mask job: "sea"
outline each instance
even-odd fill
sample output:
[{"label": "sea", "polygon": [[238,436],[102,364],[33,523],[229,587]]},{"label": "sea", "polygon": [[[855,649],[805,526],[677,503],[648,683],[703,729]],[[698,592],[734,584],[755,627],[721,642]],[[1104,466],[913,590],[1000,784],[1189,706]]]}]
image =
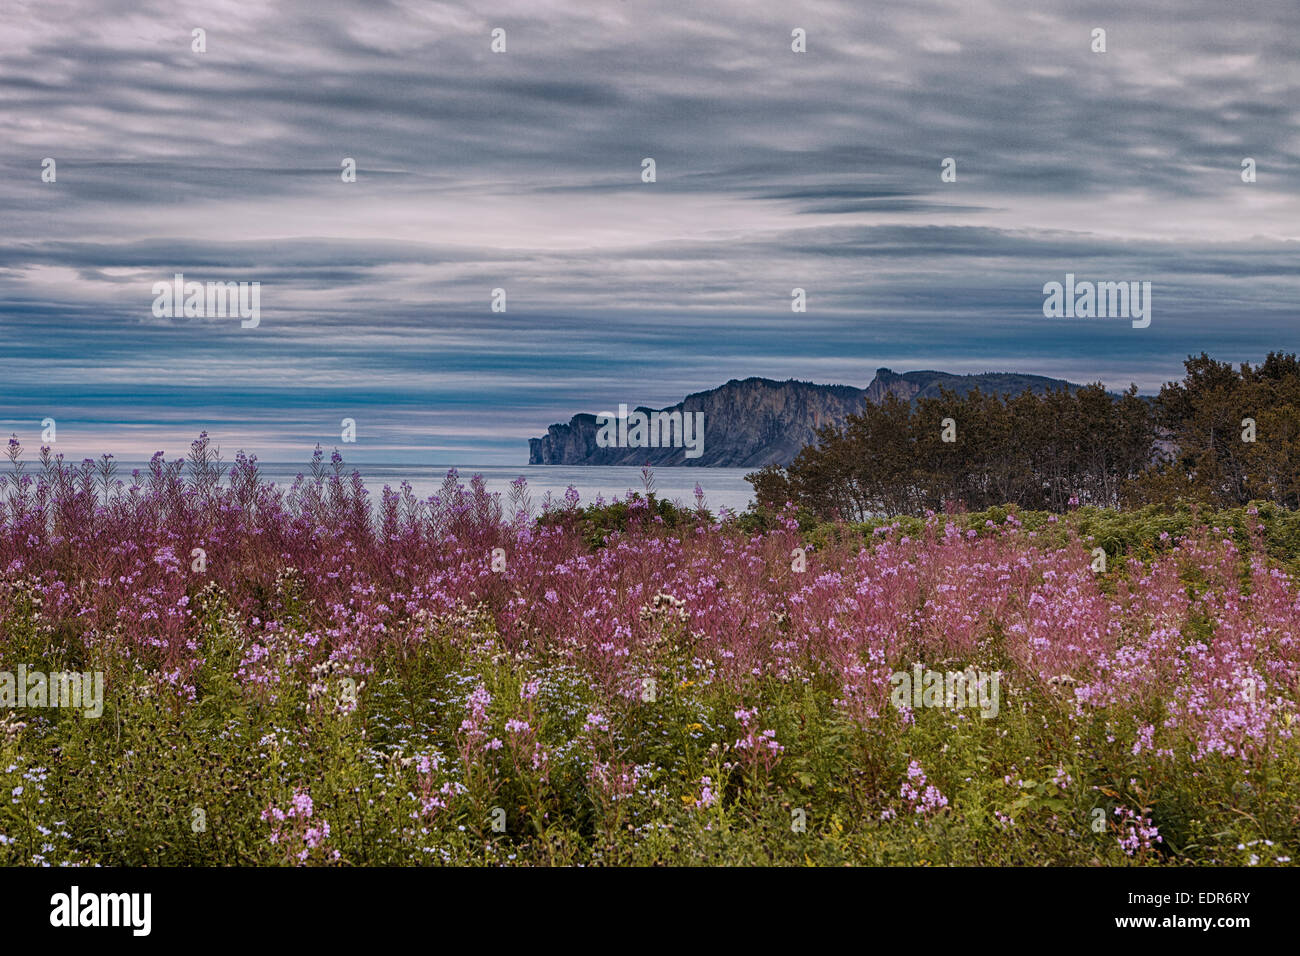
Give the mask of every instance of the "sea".
[{"label": "sea", "polygon": [[[357,463],[344,465],[345,476],[359,471],[373,502],[377,502],[384,484],[398,491],[402,482],[410,483],[414,494],[423,498],[438,492],[450,468],[456,467],[461,482],[467,486],[473,475],[483,475],[488,491],[500,493],[505,504],[511,482],[520,477],[525,478],[535,513],[548,495],[560,502],[569,486],[578,490],[580,506],[592,504],[602,497],[606,503],[627,497],[629,492],[645,493],[646,487],[641,466],[489,465],[485,466]],[[678,466],[654,468],[651,477],[657,497],[694,507],[696,484],[703,490],[706,508],[716,513],[722,507],[739,514],[748,508],[753,500],[752,488],[744,477],[758,469]],[[287,488],[301,472],[310,477],[310,468],[303,462],[281,463],[258,460],[261,478]],[[116,477],[129,483],[132,469],[139,468],[144,475],[149,471],[145,462],[119,462]]]}]

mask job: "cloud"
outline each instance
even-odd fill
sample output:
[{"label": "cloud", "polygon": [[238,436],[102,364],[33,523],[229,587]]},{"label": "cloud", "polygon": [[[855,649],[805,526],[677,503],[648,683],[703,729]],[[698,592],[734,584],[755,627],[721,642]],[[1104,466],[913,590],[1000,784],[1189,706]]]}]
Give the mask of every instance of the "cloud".
[{"label": "cloud", "polygon": [[[663,406],[688,393],[752,374],[865,384],[876,366],[1023,371],[1155,389],[1202,348],[1234,362],[1294,349],[1300,207],[1300,8],[1288,0],[1257,3],[1246,13],[1212,0],[1015,4],[1005,0],[938,0],[879,9],[847,0],[756,7],[748,2],[634,4],[516,0],[472,7],[428,2],[284,3],[20,2],[0,42],[0,209],[0,334],[8,346],[0,415],[25,423],[47,408],[105,423],[95,440],[168,426],[170,410],[209,395],[209,410],[177,425],[246,428],[249,444],[300,443],[349,401],[388,422],[384,446],[473,448],[496,461],[522,460],[525,437],[580,410],[623,401]],[[1050,323],[1041,318],[1041,285],[1067,273],[1152,280],[1156,310],[1150,330]],[[154,319],[150,286],[178,271],[195,280],[262,282],[263,323],[254,331],[229,321]],[[807,289],[809,312],[790,313],[790,289]],[[492,289],[507,289],[508,312],[489,311]],[[1090,52],[1092,28],[1107,30],[1107,53]],[[641,183],[642,158],[656,159],[658,182]],[[494,27],[507,30],[507,53],[489,51]],[[808,53],[790,51],[793,28],[807,30]],[[40,181],[42,158],[57,160],[57,183]],[[207,53],[191,51],[192,28],[207,30]],[[1258,182],[1240,181],[1243,158],[1257,161]],[[357,160],[357,183],[340,180],[343,158]],[[940,181],[943,158],[956,159],[957,182]]]}]

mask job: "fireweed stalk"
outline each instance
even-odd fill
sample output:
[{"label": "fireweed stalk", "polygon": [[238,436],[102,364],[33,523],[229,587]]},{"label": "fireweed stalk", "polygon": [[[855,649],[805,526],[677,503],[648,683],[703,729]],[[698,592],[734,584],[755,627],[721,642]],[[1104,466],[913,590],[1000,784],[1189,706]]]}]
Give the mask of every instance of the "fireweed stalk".
[{"label": "fireweed stalk", "polygon": [[502,739],[492,733],[489,708],[494,698],[480,682],[466,698],[466,715],[461,722],[457,736],[464,786],[474,802],[474,828],[482,837],[486,837],[489,811],[495,809],[495,799],[502,783],[499,774],[493,772],[498,752],[505,746]]},{"label": "fireweed stalk", "polygon": [[549,755],[539,739],[539,729],[544,716],[535,705],[540,689],[539,680],[523,681],[519,691],[520,706],[516,716],[506,721],[507,744],[513,762],[514,774],[526,794],[525,803],[518,808],[522,812],[528,812],[534,829],[539,835],[544,831],[549,805]]},{"label": "fireweed stalk", "polygon": [[287,811],[271,806],[262,812],[261,819],[270,823],[269,842],[280,848],[294,865],[302,865],[311,860],[336,862],[340,859],[340,852],[326,845],[331,832],[329,822],[319,818],[314,819],[314,805],[310,794],[304,789],[298,789],[294,793]]},{"label": "fireweed stalk", "polygon": [[584,737],[588,740],[592,760],[588,776],[592,800],[600,810],[601,819],[605,821],[605,843],[612,846],[617,833],[626,817],[624,803],[637,789],[644,771],[641,767],[622,759],[609,718],[602,713],[593,712],[587,714],[582,730]]}]

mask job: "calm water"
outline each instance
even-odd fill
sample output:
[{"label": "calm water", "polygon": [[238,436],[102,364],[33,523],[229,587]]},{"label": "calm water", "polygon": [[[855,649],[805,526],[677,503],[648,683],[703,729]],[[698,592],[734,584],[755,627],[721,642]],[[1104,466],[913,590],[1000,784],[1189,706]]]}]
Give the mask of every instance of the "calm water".
[{"label": "calm water", "polygon": [[[548,492],[556,499],[561,498],[571,485],[581,494],[580,504],[591,504],[601,495],[608,501],[625,497],[629,491],[644,492],[644,483],[640,466],[559,466],[517,465],[500,466],[458,467],[461,481],[466,484],[475,473],[483,476],[490,491],[500,492],[505,499],[510,482],[522,475],[535,506],[539,506]],[[659,497],[694,505],[696,483],[704,492],[707,505],[711,510],[726,507],[737,512],[745,510],[752,501],[752,488],[743,476],[757,469],[694,467],[663,467],[653,471],[654,488]],[[402,481],[409,482],[417,494],[428,495],[436,492],[450,466],[380,465],[357,465],[368,487],[375,496],[385,483],[396,487]],[[286,477],[274,476],[273,481],[292,480],[302,467],[286,467]]]},{"label": "calm water", "polygon": [[[600,495],[607,501],[625,497],[629,491],[644,492],[644,484],[640,466],[562,466],[514,465],[510,466],[458,466],[461,482],[467,484],[473,475],[482,474],[490,491],[499,492],[506,498],[509,484],[520,475],[524,477],[534,505],[539,507],[548,491],[554,499],[561,499],[569,485],[577,488],[581,505],[592,504]],[[705,494],[707,505],[712,511],[724,506],[736,512],[745,510],[752,501],[752,487],[743,478],[757,469],[694,467],[664,467],[653,470],[654,488],[659,497],[692,505],[697,482]],[[409,482],[417,495],[434,494],[441,485],[449,466],[391,465],[363,465],[356,466],[375,497],[385,483],[396,488],[401,481]],[[302,468],[285,466],[286,475],[271,477],[278,483],[283,480],[291,481]]]},{"label": "calm water", "polygon": [[[644,491],[641,469],[637,466],[569,466],[492,465],[486,466],[457,466],[462,483],[467,485],[474,474],[483,475],[489,491],[501,493],[504,501],[511,481],[522,475],[526,480],[535,511],[539,509],[547,493],[560,500],[570,484],[579,491],[581,505],[591,504],[601,495],[606,501],[627,496],[628,490]],[[707,505],[714,513],[722,506],[740,513],[752,502],[752,489],[743,476],[757,469],[698,467],[662,467],[653,471],[655,490],[660,497],[693,506],[696,482],[704,491]],[[345,466],[345,475],[358,470],[375,502],[385,484],[398,490],[402,481],[410,483],[415,494],[423,498],[438,491],[450,466],[407,464],[361,464]],[[306,463],[257,462],[262,478],[283,486],[291,485],[298,473],[311,474]],[[119,462],[118,476],[129,483],[132,467],[147,473],[147,463]]]}]

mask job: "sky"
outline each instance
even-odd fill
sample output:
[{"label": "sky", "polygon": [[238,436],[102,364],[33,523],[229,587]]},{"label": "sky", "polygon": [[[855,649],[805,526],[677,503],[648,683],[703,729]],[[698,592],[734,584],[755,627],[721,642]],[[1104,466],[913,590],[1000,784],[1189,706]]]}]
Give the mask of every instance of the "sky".
[{"label": "sky", "polygon": [[[1201,350],[1233,363],[1300,349],[1300,5],[1293,0],[1133,2],[934,0],[889,5],[835,0],[376,2],[3,1],[0,65],[0,427],[34,449],[45,417],[57,420],[56,450],[68,456],[179,457],[202,429],[229,455],[240,448],[270,461],[306,461],[317,442],[353,461],[515,465],[549,424],[624,404],[656,407],[748,375],[865,386],[877,370],[1016,371],[1155,392]],[[1080,280],[1152,282],[1152,321],[1045,318],[1043,286],[1070,273]],[[188,281],[260,282],[260,320],[154,315],[154,285],[179,273]],[[357,443],[340,445],[342,418],[355,420]],[[807,312],[791,311],[793,288],[806,290]],[[955,159],[956,181],[941,180],[943,159]],[[643,158],[655,159],[655,182],[643,182]],[[343,182],[344,159],[356,160],[356,182]],[[792,51],[794,29],[805,31],[807,52]],[[1255,160],[1256,181],[1243,182],[1243,159]],[[491,311],[496,288],[506,290],[505,312]],[[55,181],[42,181],[44,159],[55,160]]]}]

